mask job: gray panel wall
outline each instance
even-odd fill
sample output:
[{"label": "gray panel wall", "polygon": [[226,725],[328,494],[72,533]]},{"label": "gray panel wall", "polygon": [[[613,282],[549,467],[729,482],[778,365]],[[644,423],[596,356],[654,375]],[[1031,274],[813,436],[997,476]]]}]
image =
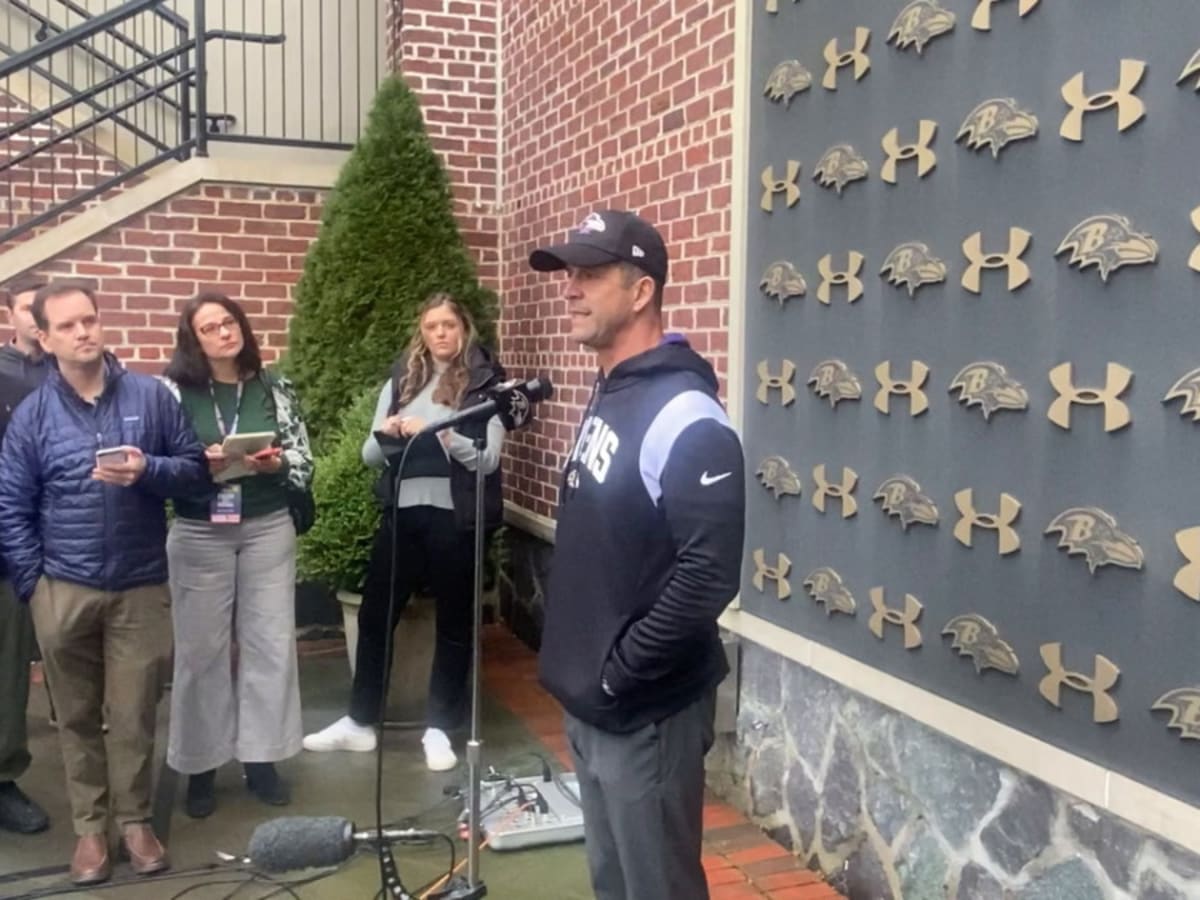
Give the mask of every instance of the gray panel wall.
[{"label": "gray panel wall", "polygon": [[[1188,256],[1200,239],[1188,216],[1200,203],[1200,94],[1174,81],[1200,44],[1200,4],[1187,0],[1045,0],[1022,20],[1013,1],[995,4],[988,34],[969,27],[976,0],[945,0],[958,17],[955,30],[926,45],[923,56],[884,43],[901,0],[781,0],[774,16],[756,0],[753,27],[748,266],[742,297],[746,312],[744,432],[750,472],[769,454],[784,455],[804,480],[804,496],[775,499],[757,483],[750,486],[748,547],[792,558],[792,598],[782,602],[753,588],[748,562],[742,594],[745,609],[901,678],[1194,803],[1200,801],[1200,741],[1182,741],[1149,706],[1168,689],[1200,684],[1200,607],[1171,586],[1184,559],[1175,547],[1174,532],[1200,523],[1200,427],[1160,400],[1177,377],[1200,365],[1200,275],[1187,268]],[[1094,268],[1081,272],[1053,253],[1069,230],[1088,215],[1124,213],[1161,247],[1157,265],[1123,267],[1103,283]],[[1044,530],[1055,514],[1071,506],[1098,506],[1110,512],[1146,552],[1143,572],[1107,566],[1091,576],[1082,557],[1069,557]],[[1106,435],[1101,408],[1074,407],[1072,431],[1062,431],[1045,416],[1055,394],[1046,373],[1064,360],[1075,363],[1076,384],[1102,383],[1107,361],[1132,368],[1131,427]],[[1061,139],[1062,84],[1082,69],[1091,93],[1115,87],[1121,58],[1145,60],[1149,66],[1138,92],[1147,114],[1134,128],[1118,134],[1115,109],[1085,116],[1083,144]],[[1095,725],[1089,696],[1064,688],[1061,711],[1036,692],[1044,670],[1037,648],[1050,641],[1063,641],[1066,666],[1090,674],[1093,654],[1104,654],[1119,666],[1119,722]],[[1009,145],[997,159],[953,141],[966,114],[985,98],[1010,96],[1039,116],[1039,136]],[[966,363],[981,359],[999,360],[1030,392],[1028,411],[996,413],[989,422],[947,393],[951,379]],[[1032,231],[1030,284],[1009,294],[1003,272],[985,272],[981,297],[961,289],[963,238],[982,228],[986,250],[1001,250],[1013,225]],[[1020,676],[976,671],[939,633],[950,617],[975,611],[989,618],[1020,656]],[[972,486],[979,510],[995,512],[1001,490],[1021,501],[1020,552],[1000,558],[994,533],[976,530],[973,550],[953,540],[955,491]],[[945,284],[922,287],[913,299],[877,275],[889,250],[909,239],[924,241],[950,267]],[[939,505],[941,525],[904,530],[870,498],[885,476],[913,475]],[[918,180],[914,162],[901,163],[897,186],[880,181],[881,138],[893,125],[910,142],[922,117],[938,122],[936,169]],[[902,377],[913,359],[929,364],[929,412],[910,419],[905,398],[893,398],[890,417],[873,409],[874,366],[888,358]],[[889,605],[900,606],[907,591],[923,601],[923,648],[905,652],[899,629],[888,626],[881,642],[867,629],[872,586],[885,586]],[[835,35],[847,46],[857,25],[871,27],[871,72],[859,83],[841,69],[836,92],[822,89],[824,44]],[[836,501],[824,516],[812,508],[812,467],[818,463],[859,472],[858,516],[842,521]],[[830,251],[839,267],[850,249],[864,253],[865,296],[851,306],[837,287],[827,308],[816,301],[817,260]],[[833,408],[803,385],[815,363],[832,356],[846,360],[863,381],[863,399]],[[870,163],[870,177],[838,194],[813,182],[813,168],[828,146],[851,142]],[[838,569],[859,604],[857,617],[826,616],[800,586],[805,574],[819,565]],[[789,210],[777,194],[773,214],[759,210],[759,171],[769,163],[781,174],[788,158],[802,161],[802,199]],[[757,283],[766,265],[780,258],[793,261],[808,280],[808,295],[781,306],[761,293]],[[761,95],[773,66],[795,56],[813,73],[813,86],[786,106]],[[755,401],[756,363],[765,357],[776,372],[784,358],[795,362],[797,399],[785,409],[773,390],[769,407]]]}]

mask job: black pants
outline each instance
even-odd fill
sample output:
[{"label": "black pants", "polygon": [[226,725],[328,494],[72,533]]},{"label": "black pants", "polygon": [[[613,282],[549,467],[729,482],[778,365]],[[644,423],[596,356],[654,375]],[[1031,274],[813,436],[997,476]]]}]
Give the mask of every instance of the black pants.
[{"label": "black pants", "polygon": [[[379,723],[382,686],[389,673],[384,671],[386,636],[393,631],[412,593],[428,584],[436,599],[436,643],[429,687],[428,726],[448,731],[461,725],[466,712],[472,651],[473,599],[473,533],[457,529],[451,510],[423,506],[396,509],[394,528],[392,514],[386,511],[376,535],[358,617],[359,630],[350,715],[360,725]],[[394,583],[395,605],[393,621],[388,621],[389,592]],[[395,565],[393,582],[393,541]]]},{"label": "black pants", "polygon": [[32,628],[28,607],[16,598],[10,582],[0,579],[0,781],[12,781],[24,774],[31,761],[26,739],[26,715],[29,686],[31,653],[34,645]]},{"label": "black pants", "polygon": [[705,900],[710,896],[701,862],[705,775],[704,758],[714,741],[715,688],[674,715],[628,734],[610,734],[565,713],[565,728],[579,781],[585,828],[585,844],[592,885],[597,900]]}]

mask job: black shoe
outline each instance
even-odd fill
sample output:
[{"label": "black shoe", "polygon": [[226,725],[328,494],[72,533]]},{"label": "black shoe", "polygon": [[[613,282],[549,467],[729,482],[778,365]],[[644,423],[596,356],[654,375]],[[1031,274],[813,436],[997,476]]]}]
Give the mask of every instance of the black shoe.
[{"label": "black shoe", "polygon": [[0,782],[0,828],[10,831],[25,834],[32,834],[46,830],[49,826],[48,816],[36,803],[26,796],[13,781]]},{"label": "black shoe", "polygon": [[273,764],[274,763],[245,763],[244,766],[247,789],[263,802],[270,805],[281,806],[290,804],[290,792],[286,784],[279,776]]},{"label": "black shoe", "polygon": [[215,770],[210,770],[197,774],[191,775],[188,780],[185,804],[185,811],[188,816],[194,818],[206,818],[214,812],[216,807],[215,792]]}]

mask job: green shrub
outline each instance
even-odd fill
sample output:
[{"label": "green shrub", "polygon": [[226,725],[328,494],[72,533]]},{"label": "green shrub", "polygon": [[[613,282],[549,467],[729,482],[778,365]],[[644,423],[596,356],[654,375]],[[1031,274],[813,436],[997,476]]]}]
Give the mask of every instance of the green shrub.
[{"label": "green shrub", "polygon": [[330,435],[325,447],[316,457],[313,490],[319,514],[312,529],[300,539],[297,564],[299,576],[303,579],[322,582],[337,590],[360,592],[381,512],[372,492],[377,472],[364,464],[361,457],[362,444],[370,429],[379,388],[376,383],[358,396],[346,412],[338,428]]},{"label": "green shrub", "polygon": [[470,310],[487,342],[493,342],[497,297],[479,285],[473,261],[458,231],[447,175],[426,134],[417,98],[399,77],[392,76],[380,86],[364,134],[343,167],[324,208],[321,229],[306,258],[304,272],[295,292],[295,313],[290,326],[289,350],[284,365],[304,401],[308,425],[317,445],[321,445],[364,384],[381,382],[411,333],[417,307],[435,291],[449,291]]}]

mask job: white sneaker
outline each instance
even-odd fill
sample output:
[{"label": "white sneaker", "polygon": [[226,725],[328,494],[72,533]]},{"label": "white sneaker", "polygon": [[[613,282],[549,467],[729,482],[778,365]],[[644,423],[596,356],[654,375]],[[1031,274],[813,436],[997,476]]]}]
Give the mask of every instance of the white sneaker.
[{"label": "white sneaker", "polygon": [[302,743],[304,749],[316,752],[325,752],[339,750],[362,752],[375,751],[377,744],[377,736],[374,727],[360,725],[349,716],[344,716],[323,730],[304,736]]},{"label": "white sneaker", "polygon": [[454,768],[457,764],[457,757],[446,734],[441,729],[428,728],[424,734],[422,740],[427,766],[432,771],[446,771]]}]

